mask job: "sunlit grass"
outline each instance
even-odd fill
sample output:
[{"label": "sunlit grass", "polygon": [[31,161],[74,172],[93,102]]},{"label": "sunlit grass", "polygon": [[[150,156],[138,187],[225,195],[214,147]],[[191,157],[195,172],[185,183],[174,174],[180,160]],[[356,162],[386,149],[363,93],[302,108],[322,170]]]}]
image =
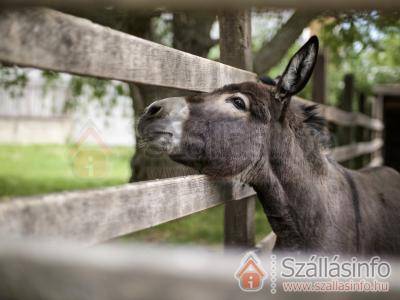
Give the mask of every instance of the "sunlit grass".
[{"label": "sunlit grass", "polygon": [[[140,241],[155,242],[182,243],[188,243],[196,245],[210,245],[208,244],[222,245],[223,241],[223,224],[224,206],[219,206],[187,217],[160,225],[156,227],[141,231],[128,236],[128,238]],[[259,203],[257,203],[255,219],[256,233],[256,241],[259,242],[263,238],[271,231],[270,226]]]},{"label": "sunlit grass", "polygon": [[[132,149],[124,147],[110,148],[107,154],[107,172],[103,173],[101,177],[80,176],[73,163],[75,150],[72,146],[48,145],[33,146],[0,145],[0,199],[5,200],[14,196],[25,196],[72,190],[111,186],[127,183],[130,173],[129,162],[133,153]],[[180,243],[188,243],[198,245],[221,245],[223,240],[223,205],[199,213],[126,236],[122,240],[131,240],[153,242]],[[270,228],[260,206],[257,204],[256,219],[256,237],[258,241],[269,232]]]},{"label": "sunlit grass", "polygon": [[73,148],[69,146],[51,145],[36,145],[28,146],[0,145],[0,197],[15,196],[22,196],[78,189],[84,189],[107,186],[111,186],[126,183],[129,177],[129,161],[134,150],[127,148],[111,148],[107,158],[109,167],[105,173],[101,176],[77,176],[76,171],[73,165]]}]

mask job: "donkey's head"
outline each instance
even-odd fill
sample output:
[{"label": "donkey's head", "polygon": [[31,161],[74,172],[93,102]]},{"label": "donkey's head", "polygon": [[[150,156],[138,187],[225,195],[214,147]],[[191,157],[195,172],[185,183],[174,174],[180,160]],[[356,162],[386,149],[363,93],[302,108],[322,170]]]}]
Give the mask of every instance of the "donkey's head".
[{"label": "donkey's head", "polygon": [[229,85],[212,92],[192,96],[168,98],[156,101],[147,107],[139,122],[139,134],[144,141],[147,149],[166,153],[174,160],[197,169],[203,173],[215,176],[226,176],[235,175],[247,169],[255,166],[269,145],[271,132],[275,128],[287,124],[287,112],[291,96],[301,91],[310,78],[315,62],[318,50],[318,41],[317,37],[312,37],[292,58],[282,75],[278,78],[276,86],[269,86],[261,83],[247,82]]}]

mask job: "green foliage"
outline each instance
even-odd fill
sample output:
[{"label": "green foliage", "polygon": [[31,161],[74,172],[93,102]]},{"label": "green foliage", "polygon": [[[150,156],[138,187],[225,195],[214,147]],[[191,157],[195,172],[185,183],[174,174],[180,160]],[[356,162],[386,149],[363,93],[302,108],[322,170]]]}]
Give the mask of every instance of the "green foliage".
[{"label": "green foliage", "polygon": [[[302,45],[303,44],[298,41],[297,40],[290,48],[287,52],[283,59],[275,66],[270,70],[268,74],[271,78],[275,78],[283,73],[290,59],[299,49]],[[306,99],[311,99],[312,91],[311,89],[312,85],[312,81],[311,79],[304,89],[300,92],[298,96],[299,96]]]},{"label": "green foliage", "polygon": [[161,13],[159,17],[154,17],[151,19],[152,37],[152,41],[171,47],[172,47],[173,43],[173,39],[172,22],[173,17],[172,13]]},{"label": "green foliage", "polygon": [[46,94],[50,89],[55,88],[57,83],[60,78],[60,73],[57,72],[44,70],[43,72],[42,70],[42,77],[45,79],[43,87],[43,92]]},{"label": "green foliage", "polygon": [[252,13],[252,49],[254,53],[258,52],[261,48],[263,43],[266,41],[271,41],[282,25],[290,18],[293,13],[293,10],[272,10],[268,11],[260,11]]},{"label": "green foliage", "polygon": [[[109,115],[114,107],[116,106],[118,97],[123,96],[129,96],[129,90],[126,84],[117,81],[63,74],[57,72],[44,70],[40,72],[43,79],[42,91],[44,96],[51,90],[60,88],[60,85],[67,85],[67,98],[63,110],[66,113],[76,109],[82,108],[83,101],[79,99],[84,96],[91,101],[95,101],[104,108],[105,114]],[[0,65],[0,88],[8,92],[11,97],[16,99],[24,96],[24,92],[29,80],[29,70],[16,67],[5,67]]]},{"label": "green foliage", "polygon": [[121,82],[100,79],[96,78],[76,76],[72,76],[68,82],[68,88],[70,97],[66,101],[64,109],[65,112],[78,108],[81,102],[79,101],[80,97],[85,96],[91,101],[97,101],[104,109],[108,116],[111,112],[112,108],[116,106],[118,96],[129,96],[129,91],[127,86]]},{"label": "green foliage", "polygon": [[[337,13],[328,12],[320,19],[324,25],[320,36],[323,47],[327,50],[329,63],[327,70],[328,103],[335,104],[340,97],[343,89],[343,78],[346,73],[351,73],[355,75],[357,88],[368,93],[375,84],[398,82],[400,77],[400,58],[398,51],[400,44],[400,23],[399,12],[357,12],[352,11]],[[83,94],[105,107],[105,111],[109,113],[120,95],[128,95],[128,88],[121,83],[100,79],[72,76],[69,82],[69,97],[63,110],[67,111],[77,108],[80,103],[79,99]],[[290,15],[290,11],[282,12],[259,12],[253,14],[253,51],[257,51],[266,39],[271,39],[273,35],[282,24]],[[25,71],[19,68],[0,67],[0,86],[9,91],[12,96],[17,97],[21,96],[28,80]],[[172,45],[171,13],[158,13],[151,17],[152,39],[161,43]],[[101,13],[95,12],[101,20],[94,20],[110,26],[114,24],[116,29],[127,31],[132,31],[135,24],[126,12],[116,12],[112,10]],[[269,75],[275,77],[282,72],[290,57],[301,45],[297,41],[290,49],[282,61],[272,69]],[[44,92],[55,86],[62,78],[57,72],[43,71],[42,75],[45,80],[43,88]],[[209,58],[217,60],[219,56],[219,47],[216,45],[210,49]],[[300,96],[311,99],[311,84],[309,83]]]},{"label": "green foliage", "polygon": [[398,12],[388,13],[374,11],[372,12],[361,12],[342,13],[338,14],[323,27],[321,38],[324,48],[328,50],[329,63],[327,72],[328,88],[328,98],[331,104],[334,104],[341,95],[343,87],[343,78],[346,73],[354,73],[356,80],[356,88],[367,93],[371,92],[374,85],[378,84],[399,82],[400,74],[400,58],[398,54],[400,43],[400,21]]},{"label": "green foliage", "polygon": [[[374,11],[372,12],[350,12],[338,13],[331,17],[327,18],[328,13],[323,16],[320,21],[325,24],[320,35],[322,47],[326,50],[328,58],[327,75],[327,96],[328,104],[335,105],[343,94],[343,79],[346,73],[354,73],[356,80],[356,89],[370,94],[374,85],[386,83],[399,83],[400,73],[400,57],[398,53],[400,46],[400,20],[398,12],[384,13]],[[268,75],[273,78],[281,74],[290,58],[300,48],[301,44],[298,40],[289,50],[281,62],[270,71]],[[305,88],[299,95],[304,98],[311,99],[312,81]]]},{"label": "green foliage", "polygon": [[28,81],[28,78],[26,74],[23,69],[15,67],[3,67],[0,63],[0,88],[6,90],[14,98],[21,97]]}]

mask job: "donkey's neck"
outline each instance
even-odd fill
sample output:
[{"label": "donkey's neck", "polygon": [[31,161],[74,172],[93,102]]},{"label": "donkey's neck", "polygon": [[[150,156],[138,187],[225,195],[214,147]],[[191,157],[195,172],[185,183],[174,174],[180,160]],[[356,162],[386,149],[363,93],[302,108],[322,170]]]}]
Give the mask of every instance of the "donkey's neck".
[{"label": "donkey's neck", "polygon": [[314,139],[306,129],[299,132],[294,131],[288,124],[275,124],[269,138],[269,146],[264,149],[264,155],[254,168],[253,178],[250,183],[256,191],[271,225],[277,236],[277,247],[289,250],[302,250],[316,247],[311,243],[316,243],[323,227],[321,223],[325,220],[324,215],[327,211],[326,206],[321,198],[324,178],[327,171],[327,162]]}]

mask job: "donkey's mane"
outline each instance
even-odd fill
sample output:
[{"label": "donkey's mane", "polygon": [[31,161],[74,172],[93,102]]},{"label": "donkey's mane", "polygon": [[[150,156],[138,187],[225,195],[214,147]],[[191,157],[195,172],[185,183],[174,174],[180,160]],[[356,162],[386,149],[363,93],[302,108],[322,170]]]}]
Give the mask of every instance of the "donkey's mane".
[{"label": "donkey's mane", "polygon": [[300,106],[303,116],[303,123],[309,128],[311,133],[320,143],[324,147],[329,147],[331,141],[329,132],[327,127],[327,123],[326,119],[319,114],[318,111],[319,106],[316,104],[307,105],[309,104],[301,104]]},{"label": "donkey's mane", "polygon": [[[309,128],[311,133],[320,143],[324,147],[329,147],[331,140],[329,132],[327,126],[327,122],[325,118],[321,116],[318,112],[318,108],[319,108],[318,104],[300,104],[299,108],[302,113],[303,117],[303,123]],[[277,79],[273,79],[268,76],[262,76],[258,79],[264,84],[268,86],[276,86]]]},{"label": "donkey's mane", "polygon": [[327,124],[326,119],[318,114],[318,105],[316,104],[309,105],[303,104],[302,103],[301,108],[303,112],[304,118],[303,122],[310,127],[315,130],[319,132],[326,130],[326,126]]}]

